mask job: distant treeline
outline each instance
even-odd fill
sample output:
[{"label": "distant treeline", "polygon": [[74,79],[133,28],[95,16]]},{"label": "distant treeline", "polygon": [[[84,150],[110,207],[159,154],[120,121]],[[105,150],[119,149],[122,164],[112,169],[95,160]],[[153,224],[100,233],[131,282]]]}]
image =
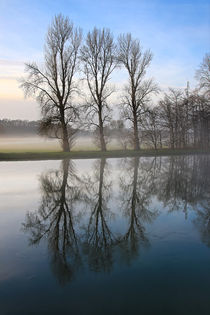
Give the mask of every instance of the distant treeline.
[{"label": "distant treeline", "polygon": [[2,119],[4,120],[0,120],[0,135],[3,136],[13,136],[18,135],[16,136],[24,135],[22,136],[31,135],[38,135],[39,125],[40,122],[38,121],[18,120]]},{"label": "distant treeline", "polygon": [[[43,135],[42,133],[41,126],[41,122],[40,120],[34,121],[24,120],[16,119],[18,120],[4,119],[0,120],[0,136],[32,136]],[[122,120],[111,120],[109,125],[105,127],[106,134],[110,136],[119,136],[119,132],[120,134],[122,131],[128,133],[130,131],[126,129]],[[89,131],[91,130],[79,129],[73,129],[73,130],[77,135],[78,136],[91,136],[95,135],[96,131],[95,130]],[[55,136],[53,130],[56,128],[52,128],[52,133],[47,136],[54,138]]]}]

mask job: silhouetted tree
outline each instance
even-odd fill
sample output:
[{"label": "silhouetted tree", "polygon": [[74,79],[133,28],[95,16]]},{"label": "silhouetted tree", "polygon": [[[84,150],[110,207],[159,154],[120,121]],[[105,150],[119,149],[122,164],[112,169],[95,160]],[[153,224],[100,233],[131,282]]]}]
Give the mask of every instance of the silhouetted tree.
[{"label": "silhouetted tree", "polygon": [[69,151],[69,139],[71,136],[69,125],[70,124],[74,123],[77,116],[77,108],[73,103],[73,96],[77,89],[74,78],[77,68],[79,48],[80,46],[82,37],[80,29],[76,29],[70,21],[69,18],[58,14],[53,20],[51,26],[49,27],[46,39],[45,52],[45,59],[43,67],[37,65],[35,62],[26,64],[26,71],[28,74],[27,78],[22,80],[21,86],[25,92],[25,96],[34,96],[40,105],[43,117],[41,124],[41,131],[46,133],[51,132],[52,127],[57,138],[61,139],[62,145],[64,151]]},{"label": "silhouetted tree", "polygon": [[207,97],[210,97],[210,53],[208,53],[204,56],[203,61],[199,68],[196,72],[195,78],[199,80],[199,85],[200,89],[204,90],[205,95],[207,95]]},{"label": "silhouetted tree", "polygon": [[161,125],[161,121],[159,113],[160,108],[158,106],[154,108],[153,108],[146,112],[144,116],[141,120],[141,124],[140,128],[142,133],[142,138],[143,138],[147,145],[154,147],[155,150],[162,147]]},{"label": "silhouetted tree", "polygon": [[160,101],[159,105],[160,105],[159,111],[161,119],[161,124],[163,129],[167,130],[169,137],[169,144],[171,148],[178,148],[185,147],[188,142],[188,136],[192,123],[191,117],[192,109],[192,105],[190,109],[190,105],[189,100],[184,92],[184,91],[176,89],[169,88],[169,92],[164,94],[164,99]]},{"label": "silhouetted tree", "polygon": [[89,124],[94,125],[97,129],[98,134],[99,138],[99,145],[102,151],[106,151],[106,144],[104,132],[104,126],[105,122],[109,119],[110,112],[110,108],[108,104],[108,100],[109,96],[113,93],[113,89],[108,83],[111,74],[116,66],[115,50],[115,46],[112,34],[108,29],[101,29],[94,28],[92,32],[88,32],[85,45],[81,48],[81,58],[83,65],[83,71],[85,75],[90,93],[90,97],[87,101],[86,109],[87,113],[87,117]]},{"label": "silhouetted tree", "polygon": [[129,81],[125,89],[124,97],[122,101],[124,108],[123,112],[123,116],[127,119],[132,123],[133,131],[133,142],[135,151],[140,149],[139,136],[139,130],[138,125],[140,121],[141,117],[146,111],[146,107],[150,101],[150,97],[152,93],[157,93],[158,89],[156,83],[155,85],[152,79],[144,80],[145,73],[152,59],[152,53],[148,50],[144,52],[138,40],[132,38],[131,34],[124,34],[119,36],[118,43],[118,60],[120,64],[124,66],[128,73],[129,77]]},{"label": "silhouetted tree", "polygon": [[207,96],[203,94],[198,94],[196,90],[195,92],[191,94],[189,99],[191,106],[191,122],[193,139],[193,143],[195,147],[208,148],[210,147],[210,100]]}]

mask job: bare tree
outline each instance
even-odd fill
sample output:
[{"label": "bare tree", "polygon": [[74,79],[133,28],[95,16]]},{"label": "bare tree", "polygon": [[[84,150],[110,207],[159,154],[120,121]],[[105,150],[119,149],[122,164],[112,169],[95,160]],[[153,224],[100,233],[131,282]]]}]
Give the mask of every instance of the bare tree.
[{"label": "bare tree", "polygon": [[160,101],[159,106],[160,104],[160,114],[162,121],[162,125],[163,129],[169,131],[169,140],[171,148],[176,148],[185,147],[187,143],[189,128],[190,130],[189,109],[190,104],[189,99],[182,90],[169,88],[169,92],[165,94],[164,99]]},{"label": "bare tree", "polygon": [[210,145],[210,101],[206,94],[198,94],[197,90],[192,92],[189,98],[189,100],[191,108],[191,126],[194,145],[195,147],[208,148]]},{"label": "bare tree", "polygon": [[25,96],[34,96],[40,105],[43,117],[42,122],[42,132],[44,128],[48,132],[50,127],[54,126],[56,137],[61,139],[62,145],[64,151],[70,151],[69,145],[70,129],[68,126],[74,122],[77,115],[77,109],[73,104],[72,99],[74,94],[77,90],[74,80],[75,73],[77,70],[78,55],[82,37],[81,29],[74,28],[68,17],[65,17],[60,14],[60,15],[55,16],[48,30],[45,47],[45,59],[43,67],[38,66],[35,62],[26,64],[26,72],[28,73],[28,77],[22,80],[21,86],[25,92]]},{"label": "bare tree", "polygon": [[118,60],[120,64],[124,66],[128,73],[129,77],[129,81],[125,89],[125,94],[123,98],[124,111],[123,112],[125,118],[131,121],[133,127],[134,143],[134,150],[140,150],[139,135],[139,130],[138,125],[141,115],[146,112],[146,106],[150,99],[150,95],[158,91],[157,85],[153,81],[152,79],[148,80],[143,80],[147,69],[152,59],[152,53],[148,50],[144,52],[140,44],[139,40],[132,38],[131,34],[127,33],[119,36],[118,43]]},{"label": "bare tree", "polygon": [[[102,151],[106,151],[106,143],[104,133],[104,126],[105,122],[109,119],[110,108],[107,101],[109,97],[113,92],[113,89],[108,85],[108,81],[110,78],[110,76],[116,66],[115,57],[115,46],[114,42],[113,37],[109,29],[101,29],[94,28],[93,31],[88,33],[87,36],[85,45],[81,48],[81,59],[83,63],[83,71],[85,75],[90,93],[90,97],[87,103],[86,107],[87,117],[91,125],[93,125],[97,128],[100,140],[100,146]],[[97,122],[95,119],[97,116]]]},{"label": "bare tree", "polygon": [[144,116],[141,123],[142,137],[145,141],[147,145],[151,145],[156,150],[157,150],[159,146],[161,149],[162,145],[161,125],[161,121],[159,115],[159,107],[157,106],[152,109],[149,110]]},{"label": "bare tree", "polygon": [[203,59],[203,61],[199,68],[196,72],[195,78],[199,80],[201,90],[202,89],[204,89],[205,93],[209,96],[210,96],[210,53],[207,53]]}]

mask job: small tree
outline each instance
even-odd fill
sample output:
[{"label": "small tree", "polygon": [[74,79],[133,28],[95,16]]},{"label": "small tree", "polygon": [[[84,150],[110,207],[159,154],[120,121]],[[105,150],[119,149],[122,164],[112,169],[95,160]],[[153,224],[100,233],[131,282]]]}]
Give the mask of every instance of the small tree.
[{"label": "small tree", "polygon": [[196,72],[196,74],[195,76],[198,81],[199,79],[199,82],[200,88],[204,90],[206,95],[209,96],[210,96],[210,53],[207,53],[203,59],[203,61],[199,68]]},{"label": "small tree", "polygon": [[164,94],[164,99],[160,101],[160,114],[162,122],[164,128],[169,131],[170,147],[174,149],[175,148],[185,147],[187,143],[187,137],[189,126],[189,103],[185,101],[187,100],[182,90],[175,89],[169,88],[169,92]]},{"label": "small tree", "polygon": [[200,95],[195,90],[193,94],[192,92],[189,99],[191,106],[191,120],[193,134],[194,146],[204,148],[206,148],[210,146],[210,103],[209,99],[206,94],[205,96],[204,94]]},{"label": "small tree", "polygon": [[93,31],[88,33],[87,36],[85,45],[81,48],[81,59],[83,63],[83,71],[85,75],[87,82],[90,94],[90,98],[87,102],[86,109],[88,121],[97,128],[99,136],[100,142],[100,146],[102,151],[106,151],[106,144],[104,132],[104,126],[105,122],[109,119],[110,109],[107,101],[109,97],[113,92],[113,89],[108,85],[108,81],[110,78],[110,76],[116,66],[115,57],[115,46],[112,34],[108,29],[101,29],[94,28]]},{"label": "small tree", "polygon": [[25,92],[25,95],[35,97],[40,104],[43,117],[41,124],[41,132],[45,131],[47,132],[52,129],[55,129],[54,133],[62,142],[63,151],[70,151],[69,144],[69,138],[71,138],[70,129],[68,126],[74,122],[77,115],[77,108],[74,106],[72,101],[73,95],[77,90],[74,81],[74,77],[77,70],[78,55],[82,37],[81,30],[75,28],[68,18],[58,14],[53,20],[51,25],[48,30],[45,47],[45,59],[43,67],[39,67],[35,62],[26,64],[26,72],[28,73],[28,77],[22,80],[21,86]]},{"label": "small tree", "polygon": [[158,90],[152,79],[148,80],[143,80],[147,69],[152,59],[152,53],[148,50],[144,52],[143,51],[138,40],[132,38],[131,34],[124,34],[119,37],[118,42],[118,60],[120,64],[124,66],[128,73],[129,77],[129,81],[125,89],[125,93],[123,99],[123,107],[124,105],[123,113],[124,117],[132,123],[133,129],[133,134],[134,150],[140,150],[139,135],[139,130],[138,123],[142,115],[142,114],[146,112],[146,106],[150,99],[151,93],[156,93]]},{"label": "small tree", "polygon": [[143,135],[143,139],[145,140],[146,144],[151,146],[154,147],[155,151],[159,146],[161,149],[162,145],[161,126],[161,120],[160,122],[159,112],[160,108],[157,106],[154,108],[149,110],[144,116],[141,122],[141,128]]}]

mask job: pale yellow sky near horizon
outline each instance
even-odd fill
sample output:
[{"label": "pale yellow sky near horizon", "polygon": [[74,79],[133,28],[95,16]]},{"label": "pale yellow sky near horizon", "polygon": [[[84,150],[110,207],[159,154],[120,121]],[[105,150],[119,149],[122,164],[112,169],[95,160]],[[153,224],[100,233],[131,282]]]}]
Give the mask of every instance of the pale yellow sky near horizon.
[{"label": "pale yellow sky near horizon", "polygon": [[0,115],[0,119],[8,118],[9,119],[17,119],[36,120],[40,118],[40,113],[39,106],[34,99],[25,99],[23,91],[19,87],[19,82],[15,79],[4,79],[0,78],[0,109],[1,114]]},{"label": "pale yellow sky near horizon", "polygon": [[39,106],[36,101],[30,98],[26,99],[23,92],[19,87],[20,84],[19,79],[24,76],[24,62],[18,61],[0,60],[0,61],[0,119],[8,118],[11,119],[19,119],[36,120],[40,118],[40,113]]},{"label": "pale yellow sky near horizon", "polygon": [[[39,104],[32,98],[25,98],[24,93],[19,86],[20,84],[19,80],[26,75],[24,71],[24,62],[20,61],[2,60],[1,58],[0,63],[0,119],[16,119],[37,120],[41,118]],[[173,78],[179,75],[181,76],[183,70],[181,65],[171,64],[166,64],[163,72],[161,66],[157,65],[153,65],[151,70],[149,69],[148,73],[148,77],[153,77],[157,83],[159,80],[159,87],[163,90],[161,91],[166,91],[168,87],[165,82],[169,82],[169,85],[173,87],[180,87],[179,85],[177,86],[175,81],[169,81],[169,78]],[[111,95],[110,101],[113,105],[119,103],[119,99],[121,95],[123,86],[124,86],[126,77],[123,77],[119,72],[113,75],[114,77],[113,83],[114,83],[116,90],[112,97]],[[160,97],[162,93],[157,96],[153,97],[154,105]],[[115,109],[114,119],[116,119],[116,111]],[[185,86],[181,87],[184,88]]]}]

